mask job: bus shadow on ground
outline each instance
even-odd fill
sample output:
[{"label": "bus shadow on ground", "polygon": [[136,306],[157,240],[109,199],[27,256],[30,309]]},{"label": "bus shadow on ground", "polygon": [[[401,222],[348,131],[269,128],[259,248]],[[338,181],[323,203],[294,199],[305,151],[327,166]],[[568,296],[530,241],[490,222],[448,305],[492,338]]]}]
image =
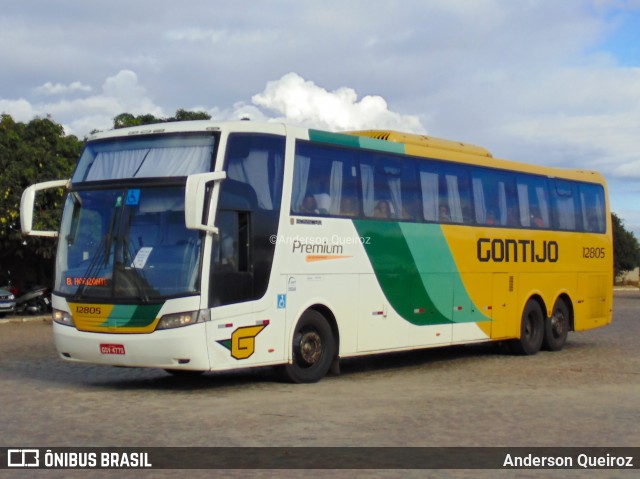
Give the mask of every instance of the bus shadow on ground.
[{"label": "bus shadow on ground", "polygon": [[[330,373],[322,381],[372,376],[428,368],[454,367],[467,368],[470,362],[480,362],[497,358],[526,360],[525,356],[513,355],[499,342],[449,346],[369,355],[361,357],[345,358],[340,361],[340,370],[338,374]],[[291,384],[284,377],[280,367],[260,367],[221,372],[208,372],[198,375],[189,374],[174,375],[158,369],[101,367],[106,369],[103,380],[91,380],[86,383],[93,386],[120,389],[176,390],[187,391],[213,389],[258,388],[276,384]],[[564,351],[571,354],[593,346],[587,342],[567,342]],[[537,354],[559,354],[554,352],[542,351]]]},{"label": "bus shadow on ground", "polygon": [[[280,367],[260,367],[221,372],[206,372],[202,374],[183,374],[175,375],[160,369],[123,367],[73,363],[69,363],[54,357],[37,359],[24,357],[20,360],[3,365],[3,376],[33,379],[62,387],[69,386],[82,389],[101,388],[113,390],[152,390],[163,391],[232,390],[236,388],[260,388],[278,384],[287,384]],[[428,368],[437,369],[443,367],[468,367],[469,362],[480,362],[493,358],[503,357],[507,360],[512,356],[498,343],[479,343],[469,345],[451,346],[396,352],[341,359],[339,374],[328,373],[328,380],[364,377]],[[567,342],[565,352],[575,352],[590,344],[580,342]]]},{"label": "bus shadow on ground", "polygon": [[[174,375],[161,370],[153,369],[92,366],[84,366],[94,370],[83,384],[88,386],[110,388],[108,389],[167,390],[189,391],[211,389],[231,389],[239,387],[264,387],[268,384],[288,384],[279,367],[261,367],[225,372],[206,372],[202,374],[184,374]],[[481,360],[487,356],[497,356],[503,354],[495,344],[480,344],[476,345],[455,346],[386,353],[363,357],[342,359],[340,363],[340,374],[328,374],[329,378],[351,377],[438,365],[446,362],[471,359]],[[77,377],[75,381],[82,382]]]}]

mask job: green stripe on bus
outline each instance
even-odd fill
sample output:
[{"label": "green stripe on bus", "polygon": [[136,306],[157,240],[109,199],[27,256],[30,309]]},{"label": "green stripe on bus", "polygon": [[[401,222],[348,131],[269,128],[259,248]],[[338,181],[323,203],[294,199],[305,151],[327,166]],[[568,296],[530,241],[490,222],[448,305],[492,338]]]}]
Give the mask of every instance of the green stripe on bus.
[{"label": "green stripe on bus", "polygon": [[453,323],[490,321],[492,318],[485,316],[477,307],[468,307],[473,303],[464,285],[459,270],[440,225],[434,224],[400,223],[400,227],[412,253],[415,264],[420,272],[423,284],[439,311],[445,311],[447,315],[452,314],[454,307],[465,305],[462,314],[456,314]]},{"label": "green stripe on bus", "polygon": [[404,144],[395,142],[366,137],[334,133],[318,130],[309,130],[309,137],[311,141],[314,141],[336,145],[382,151],[390,153],[401,154],[405,154],[405,148]]},{"label": "green stripe on bus", "polygon": [[416,325],[432,325],[468,322],[491,321],[476,308],[465,308],[464,314],[456,315],[454,320],[453,302],[470,305],[472,301],[465,288],[455,262],[440,226],[435,224],[402,223],[366,220],[353,220],[360,237],[369,238],[364,246],[379,284],[391,306],[405,320]]},{"label": "green stripe on bus", "polygon": [[[415,325],[426,325],[447,324],[452,322],[450,318],[446,317],[435,305],[426,289],[411,251],[399,223],[393,222],[362,220],[353,220],[359,235],[369,239],[364,246],[379,283],[387,299],[396,312],[406,320]],[[422,308],[425,310],[416,312],[416,308]]]},{"label": "green stripe on bus", "polygon": [[319,130],[315,130],[311,129],[309,132],[309,137],[311,141],[315,141],[319,142],[332,144],[341,146],[345,146],[359,148],[360,144],[359,137],[350,135],[340,134],[327,132]]},{"label": "green stripe on bus", "polygon": [[100,326],[111,327],[142,327],[149,326],[156,318],[158,313],[162,307],[162,304],[155,304],[153,305],[115,305],[106,321]]},{"label": "green stripe on bus", "polygon": [[405,154],[405,148],[404,144],[391,141],[377,139],[366,137],[360,137],[360,147],[367,149],[378,150],[391,153],[400,154]]}]

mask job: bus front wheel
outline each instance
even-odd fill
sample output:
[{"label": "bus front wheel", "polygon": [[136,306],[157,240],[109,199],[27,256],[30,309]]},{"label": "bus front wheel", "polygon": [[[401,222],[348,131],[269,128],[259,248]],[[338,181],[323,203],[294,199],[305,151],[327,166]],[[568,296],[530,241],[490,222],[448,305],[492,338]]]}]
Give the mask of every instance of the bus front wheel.
[{"label": "bus front wheel", "polygon": [[512,341],[510,345],[513,353],[521,355],[534,355],[539,351],[542,345],[544,334],[545,317],[540,304],[536,301],[532,299],[527,302],[522,315],[521,324],[521,331],[520,338]]},{"label": "bus front wheel", "polygon": [[292,363],[284,366],[285,378],[294,383],[313,383],[318,381],[326,375],[333,361],[336,351],[335,341],[332,330],[324,316],[315,310],[308,310],[300,318],[295,328],[292,344]]},{"label": "bus front wheel", "polygon": [[566,341],[570,325],[569,324],[569,309],[565,301],[559,298],[554,306],[552,316],[546,319],[545,322],[543,348],[550,351],[558,351],[562,349]]}]

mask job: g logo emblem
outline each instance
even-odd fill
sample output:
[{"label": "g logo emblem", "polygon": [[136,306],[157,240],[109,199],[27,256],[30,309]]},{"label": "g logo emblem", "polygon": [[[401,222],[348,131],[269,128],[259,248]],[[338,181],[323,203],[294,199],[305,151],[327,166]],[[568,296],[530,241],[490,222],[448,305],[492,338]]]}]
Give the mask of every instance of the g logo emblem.
[{"label": "g logo emblem", "polygon": [[251,357],[255,351],[255,338],[266,326],[269,323],[265,324],[253,326],[241,327],[235,330],[232,334],[230,340],[217,341],[231,351],[231,356],[234,358],[239,360]]}]

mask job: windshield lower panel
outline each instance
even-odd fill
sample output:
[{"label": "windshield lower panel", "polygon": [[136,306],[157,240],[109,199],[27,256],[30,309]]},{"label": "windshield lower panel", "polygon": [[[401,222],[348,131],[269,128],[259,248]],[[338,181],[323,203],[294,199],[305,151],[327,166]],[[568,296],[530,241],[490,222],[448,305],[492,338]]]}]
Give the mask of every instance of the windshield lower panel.
[{"label": "windshield lower panel", "polygon": [[166,298],[198,294],[201,245],[200,232],[186,229],[184,218],[184,186],[139,187],[75,191],[69,192],[64,211],[57,256],[55,287],[57,293],[80,301],[141,302],[156,302]]}]

